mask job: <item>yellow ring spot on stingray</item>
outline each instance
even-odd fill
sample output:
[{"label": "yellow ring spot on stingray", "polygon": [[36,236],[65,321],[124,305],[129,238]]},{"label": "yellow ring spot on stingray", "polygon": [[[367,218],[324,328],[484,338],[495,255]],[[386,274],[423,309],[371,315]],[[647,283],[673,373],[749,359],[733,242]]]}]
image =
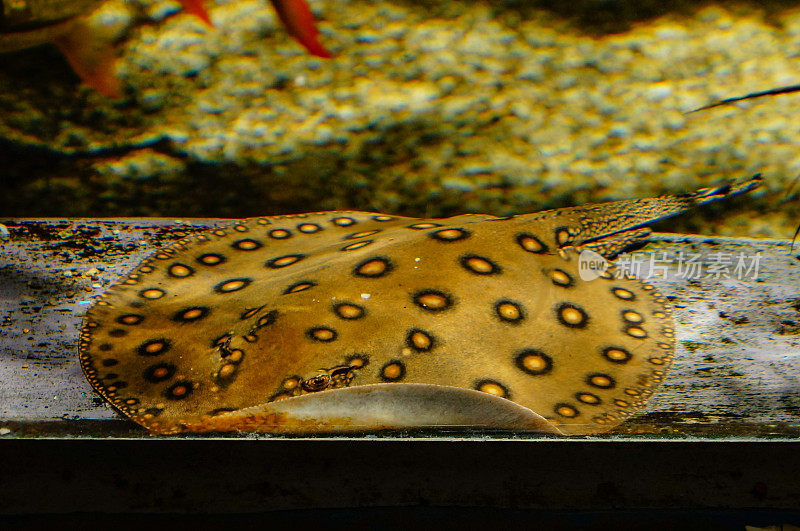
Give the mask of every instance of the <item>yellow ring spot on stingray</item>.
[{"label": "yellow ring spot on stingray", "polygon": [[140,292],[140,296],[144,298],[153,300],[161,298],[165,295],[165,291],[155,288],[149,288],[151,289],[146,289]]},{"label": "yellow ring spot on stingray", "polygon": [[587,382],[592,386],[600,388],[607,389],[614,387],[615,383],[613,379],[609,376],[604,374],[592,374],[588,376]]},{"label": "yellow ring spot on stingray", "polygon": [[367,277],[380,277],[389,271],[391,267],[388,259],[382,258],[375,258],[366,261],[360,264],[356,268],[355,273],[360,276]]},{"label": "yellow ring spot on stingray", "polygon": [[370,244],[373,243],[373,240],[365,240],[359,242],[353,243],[343,247],[341,250],[344,251],[350,251],[359,249],[365,247]]},{"label": "yellow ring spot on stingray", "polygon": [[323,327],[316,327],[309,330],[308,334],[312,339],[323,342],[328,342],[332,341],[337,338],[337,334],[334,329]]},{"label": "yellow ring spot on stingray", "polygon": [[379,222],[387,222],[396,219],[394,216],[384,215],[377,215],[372,217],[372,219]]},{"label": "yellow ring spot on stingray", "polygon": [[476,256],[469,256],[464,259],[464,266],[476,273],[481,274],[487,274],[495,272],[496,266],[486,259]]},{"label": "yellow ring spot on stingray", "polygon": [[430,336],[424,332],[420,330],[413,330],[408,336],[407,341],[409,345],[417,350],[424,351],[429,350],[432,345],[432,340]]},{"label": "yellow ring spot on stingray", "polygon": [[642,315],[634,311],[630,310],[623,311],[623,319],[631,323],[640,323],[644,320]]},{"label": "yellow ring spot on stingray", "polygon": [[558,415],[569,418],[575,418],[578,414],[578,410],[575,408],[567,404],[556,404],[555,411]]},{"label": "yellow ring spot on stingray", "polygon": [[620,407],[629,407],[630,404],[627,401],[619,399],[615,399],[614,402],[614,404]]},{"label": "yellow ring spot on stingray", "polygon": [[416,304],[424,309],[431,311],[436,311],[443,310],[449,307],[452,303],[451,299],[443,293],[437,291],[429,290],[418,293],[413,297]]},{"label": "yellow ring spot on stingray", "polygon": [[334,309],[335,313],[340,317],[348,320],[361,318],[364,314],[364,309],[357,305],[349,303],[341,303],[336,305]]},{"label": "yellow ring spot on stingray", "polygon": [[552,368],[552,359],[545,354],[537,350],[529,349],[521,352],[516,356],[515,361],[518,368],[531,375],[539,375],[549,373]]},{"label": "yellow ring spot on stingray", "polygon": [[285,379],[282,384],[282,388],[289,390],[295,389],[299,384],[300,383],[299,379],[294,377],[290,377]]},{"label": "yellow ring spot on stingray", "polygon": [[449,242],[461,240],[467,238],[470,234],[469,232],[463,229],[459,228],[452,228],[448,229],[442,229],[431,233],[432,237],[437,240]]},{"label": "yellow ring spot on stingray", "polygon": [[219,230],[215,230],[211,233],[213,234],[220,237],[226,236],[227,233],[223,230],[217,229]]},{"label": "yellow ring spot on stingray", "polygon": [[505,387],[497,382],[490,380],[483,380],[476,385],[476,389],[482,392],[503,398],[508,398],[508,393]]},{"label": "yellow ring spot on stingray", "polygon": [[288,239],[291,235],[291,231],[284,229],[272,229],[268,234],[270,238],[277,239]]},{"label": "yellow ring spot on stingray", "polygon": [[568,326],[575,327],[581,327],[585,325],[587,321],[587,315],[582,309],[570,304],[565,303],[558,307],[558,314],[562,323]]},{"label": "yellow ring spot on stingray", "polygon": [[546,246],[535,236],[531,234],[524,233],[517,236],[517,242],[521,247],[525,251],[538,254],[546,251]]},{"label": "yellow ring spot on stingray", "polygon": [[249,285],[250,281],[249,279],[238,278],[240,279],[233,279],[223,282],[219,284],[215,287],[215,291],[222,293],[228,293],[240,290]]},{"label": "yellow ring spot on stingray", "polygon": [[663,319],[666,318],[666,314],[663,312],[658,311],[653,313],[653,316],[659,319]]},{"label": "yellow ring spot on stingray", "polygon": [[235,227],[234,225],[234,230],[238,231],[239,232],[247,232],[248,230],[249,229],[245,226],[241,225],[236,225]]},{"label": "yellow ring spot on stingray", "polygon": [[591,393],[580,392],[576,394],[576,398],[583,403],[593,405],[600,404],[601,400],[598,396]]},{"label": "yellow ring spot on stingray", "polygon": [[662,358],[656,357],[652,357],[648,359],[650,363],[656,365],[662,365],[664,364],[664,360]]},{"label": "yellow ring spot on stingray", "polygon": [[202,264],[211,266],[220,264],[225,261],[224,257],[218,254],[212,253],[208,253],[200,256],[197,260]]},{"label": "yellow ring spot on stingray", "polygon": [[421,230],[439,227],[441,226],[441,224],[428,222],[422,222],[420,223],[416,223],[408,226],[408,228],[414,229],[415,230]]},{"label": "yellow ring spot on stingray", "polygon": [[338,217],[331,220],[334,224],[341,227],[353,226],[356,222],[353,218],[345,217]]},{"label": "yellow ring spot on stingray", "polygon": [[647,337],[645,330],[640,327],[635,326],[631,326],[626,329],[626,333],[632,337],[639,339]]},{"label": "yellow ring spot on stingray", "polygon": [[624,390],[625,394],[626,394],[630,396],[639,396],[640,394],[640,392],[638,390],[630,388],[627,388]]},{"label": "yellow ring spot on stingray", "polygon": [[618,298],[624,300],[633,300],[635,297],[632,291],[622,288],[612,288],[612,293]]},{"label": "yellow ring spot on stingray", "polygon": [[304,224],[299,224],[297,228],[301,232],[309,234],[318,232],[323,229],[319,225],[312,223],[302,223]]},{"label": "yellow ring spot on stingray", "polygon": [[254,250],[261,248],[263,244],[255,240],[251,239],[243,239],[245,240],[240,240],[234,243],[234,247],[239,250],[247,251]]},{"label": "yellow ring spot on stingray", "polygon": [[232,362],[233,363],[240,363],[244,356],[244,354],[243,350],[239,349],[234,349],[230,351],[230,355],[227,357],[228,361]]},{"label": "yellow ring spot on stingray", "polygon": [[346,239],[357,239],[366,237],[371,236],[380,232],[382,232],[379,230],[370,230],[372,231],[367,231],[357,232],[349,235],[344,238]]},{"label": "yellow ring spot on stingray", "polygon": [[191,320],[196,319],[204,315],[205,311],[203,308],[193,308],[184,312],[181,317],[185,320]]},{"label": "yellow ring spot on stingray", "polygon": [[566,287],[571,285],[573,281],[572,277],[568,274],[562,270],[558,269],[554,269],[551,273],[551,278],[554,284]]},{"label": "yellow ring spot on stingray", "polygon": [[405,374],[405,367],[401,362],[397,361],[389,361],[381,370],[381,377],[385,380],[392,381],[396,381],[402,379]]},{"label": "yellow ring spot on stingray", "polygon": [[496,311],[498,315],[502,320],[507,321],[516,321],[522,318],[522,313],[520,307],[516,304],[509,301],[504,301],[496,304]]},{"label": "yellow ring spot on stingray", "polygon": [[616,348],[607,348],[603,350],[603,354],[609,361],[616,362],[623,362],[628,361],[632,357],[630,353],[624,349]]},{"label": "yellow ring spot on stingray", "polygon": [[305,257],[302,255],[287,255],[273,259],[268,262],[269,267],[278,268],[285,267],[296,263]]},{"label": "yellow ring spot on stingray", "polygon": [[563,245],[569,242],[571,238],[570,233],[565,229],[559,229],[556,233],[556,240],[559,245]]},{"label": "yellow ring spot on stingray", "polygon": [[168,273],[172,276],[178,278],[184,278],[190,276],[194,271],[189,267],[183,264],[176,263],[171,265],[168,270]]}]

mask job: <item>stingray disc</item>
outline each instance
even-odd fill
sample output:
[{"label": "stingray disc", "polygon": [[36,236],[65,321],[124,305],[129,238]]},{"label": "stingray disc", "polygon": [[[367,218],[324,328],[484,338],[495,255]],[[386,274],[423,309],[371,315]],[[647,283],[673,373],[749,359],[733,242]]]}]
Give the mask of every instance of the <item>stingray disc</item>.
[{"label": "stingray disc", "polygon": [[[441,423],[502,426],[503,410],[516,420],[512,427],[577,434],[608,430],[639,410],[664,379],[675,353],[674,323],[664,297],[648,284],[607,273],[594,280],[581,280],[578,252],[589,249],[609,258],[648,236],[643,225],[693,206],[753,189],[760,179],[687,195],[590,205],[505,218],[477,215],[425,220],[362,212],[332,212],[246,219],[187,239],[148,258],[97,302],[85,318],[80,349],[80,362],[93,388],[131,419],[156,432],[247,430],[300,431],[389,428],[414,425],[413,411],[423,408],[421,425],[436,425],[437,396],[441,396]],[[293,410],[303,411],[303,422],[291,420]],[[511,407],[532,412],[527,418]]]}]

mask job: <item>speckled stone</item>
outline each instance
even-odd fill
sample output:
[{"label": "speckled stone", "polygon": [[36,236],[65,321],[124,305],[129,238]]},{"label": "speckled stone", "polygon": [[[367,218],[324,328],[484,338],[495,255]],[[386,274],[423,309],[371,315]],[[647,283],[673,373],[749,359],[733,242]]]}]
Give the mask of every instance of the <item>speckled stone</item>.
[{"label": "speckled stone", "polygon": [[[310,0],[325,44],[336,56],[332,61],[311,57],[286,34],[266,0],[224,0],[208,6],[215,29],[180,11],[176,2],[114,0],[96,19],[120,32],[134,21],[121,43],[117,68],[126,91],[125,101],[112,102],[80,85],[58,54],[45,48],[4,55],[0,73],[0,155],[13,159],[1,180],[0,212],[15,215],[88,215],[240,216],[326,209],[369,209],[403,214],[435,216],[477,211],[504,215],[585,202],[647,196],[696,188],[760,171],[766,176],[765,191],[738,204],[731,216],[713,223],[708,215],[674,227],[737,235],[790,237],[800,216],[799,187],[791,185],[800,171],[800,135],[796,134],[798,95],[763,99],[686,115],[687,111],[717,99],[799,82],[797,59],[791,56],[800,38],[800,11],[772,3],[768,15],[755,8],[685,7],[605,33],[586,23],[592,13],[569,13],[541,2],[422,1]],[[39,147],[58,162],[42,167]],[[605,28],[609,19],[606,11],[598,19]],[[589,10],[592,2],[574,5]]]}]

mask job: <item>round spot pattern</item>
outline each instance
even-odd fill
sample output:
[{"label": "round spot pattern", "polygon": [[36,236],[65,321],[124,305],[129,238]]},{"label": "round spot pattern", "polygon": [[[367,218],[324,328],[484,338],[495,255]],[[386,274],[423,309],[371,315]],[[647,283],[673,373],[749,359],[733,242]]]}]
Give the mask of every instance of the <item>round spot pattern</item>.
[{"label": "round spot pattern", "polygon": [[313,223],[302,223],[297,225],[297,229],[303,233],[310,234],[318,232],[323,230],[321,226],[317,224]]},{"label": "round spot pattern", "polygon": [[635,300],[635,294],[632,292],[626,289],[618,287],[611,288],[611,293],[619,299],[628,301]]},{"label": "round spot pattern", "polygon": [[453,306],[453,300],[451,296],[441,291],[432,289],[428,289],[417,292],[413,296],[413,300],[416,305],[425,310],[432,312],[436,312],[445,310]]},{"label": "round spot pattern", "polygon": [[173,315],[172,319],[177,322],[187,323],[196,321],[205,317],[210,313],[210,308],[197,306],[178,311]]},{"label": "round spot pattern", "polygon": [[605,359],[614,363],[620,363],[620,364],[628,362],[632,358],[632,354],[627,350],[623,348],[619,347],[607,347],[602,350],[602,354]]},{"label": "round spot pattern", "polygon": [[495,314],[504,322],[516,324],[522,322],[525,318],[525,313],[521,304],[507,299],[503,299],[494,304],[494,308]]},{"label": "round spot pattern", "polygon": [[615,387],[616,383],[614,379],[609,375],[601,373],[590,373],[586,379],[586,383],[591,386],[602,389],[610,389]]},{"label": "round spot pattern", "polygon": [[153,383],[157,383],[165,381],[173,377],[177,369],[175,365],[168,363],[158,363],[160,364],[155,364],[148,367],[144,370],[143,377],[146,381]]},{"label": "round spot pattern", "polygon": [[348,235],[342,238],[346,240],[359,239],[371,236],[381,232],[380,230],[372,230],[366,231],[356,232]]},{"label": "round spot pattern", "polygon": [[209,266],[213,266],[221,264],[225,262],[226,260],[225,256],[217,253],[206,253],[197,257],[196,261],[204,265]]},{"label": "round spot pattern", "polygon": [[193,383],[188,380],[182,380],[175,383],[166,389],[165,394],[166,398],[170,400],[181,400],[186,398],[193,392]]},{"label": "round spot pattern", "polygon": [[214,291],[221,294],[235,292],[240,290],[248,286],[252,281],[252,279],[246,278],[234,278],[221,282],[214,286]]},{"label": "round spot pattern", "polygon": [[311,339],[315,341],[324,342],[331,342],[335,340],[338,336],[337,332],[334,329],[326,327],[313,327],[307,331],[307,336]]},{"label": "round spot pattern", "polygon": [[338,317],[348,320],[356,320],[364,317],[365,313],[364,307],[353,303],[342,302],[334,305],[333,310]]},{"label": "round spot pattern", "polygon": [[274,258],[267,261],[266,266],[273,269],[277,269],[289,266],[294,264],[302,260],[306,257],[304,254],[292,254],[288,255],[285,255]]},{"label": "round spot pattern", "polygon": [[185,278],[190,276],[194,273],[194,269],[187,265],[180,263],[175,263],[170,265],[168,269],[168,273],[171,277],[178,278]]},{"label": "round spot pattern", "polygon": [[331,222],[338,226],[343,227],[347,227],[356,224],[356,220],[350,217],[337,217],[331,219]]},{"label": "round spot pattern", "polygon": [[470,236],[470,232],[462,228],[445,228],[430,233],[430,236],[437,241],[446,242],[453,242],[463,240]]},{"label": "round spot pattern", "polygon": [[381,256],[369,258],[361,262],[354,268],[353,273],[357,276],[367,278],[377,278],[382,277],[392,271],[394,267],[389,258]]},{"label": "round spot pattern", "polygon": [[434,228],[443,226],[442,224],[431,222],[418,222],[420,223],[415,223],[407,226],[407,228],[418,230],[422,230]]},{"label": "round spot pattern", "polygon": [[466,254],[461,257],[459,261],[466,270],[479,275],[491,275],[501,273],[501,268],[494,262],[488,258],[474,254]]},{"label": "round spot pattern", "polygon": [[553,284],[563,287],[568,287],[574,285],[574,280],[569,274],[564,271],[560,269],[554,269],[550,274]]},{"label": "round spot pattern", "polygon": [[587,325],[589,318],[585,311],[580,307],[571,303],[560,303],[556,309],[556,314],[560,323],[571,328],[583,328]]},{"label": "round spot pattern", "polygon": [[601,404],[601,399],[596,395],[592,393],[583,392],[575,393],[575,398],[579,401],[585,404],[594,405]]},{"label": "round spot pattern", "polygon": [[144,320],[144,316],[137,314],[125,314],[117,317],[116,322],[120,324],[133,326],[140,324]]},{"label": "round spot pattern", "polygon": [[150,289],[145,289],[139,292],[139,296],[143,298],[153,300],[161,298],[165,295],[165,291],[161,289],[157,288],[148,288]]},{"label": "round spot pattern", "polygon": [[285,289],[282,293],[283,295],[300,292],[310,289],[318,284],[313,281],[300,281],[291,285]]},{"label": "round spot pattern", "polygon": [[406,375],[406,369],[404,364],[398,360],[392,360],[385,364],[380,371],[380,378],[385,381],[394,382],[401,380]]},{"label": "round spot pattern", "polygon": [[527,349],[518,353],[515,357],[515,365],[521,370],[531,375],[543,375],[551,372],[553,365],[553,361],[551,357],[540,351],[535,349]]},{"label": "round spot pattern", "polygon": [[405,341],[407,346],[411,349],[417,352],[427,352],[433,349],[436,343],[435,339],[430,333],[418,328],[413,328],[407,332]]},{"label": "round spot pattern", "polygon": [[503,398],[509,399],[509,393],[506,387],[497,381],[489,379],[483,379],[475,383],[475,389],[482,392]]},{"label": "round spot pattern", "polygon": [[341,251],[351,251],[363,248],[373,243],[374,240],[361,240],[363,241],[353,243],[345,246],[341,248]]},{"label": "round spot pattern", "polygon": [[263,243],[254,239],[246,238],[248,239],[243,239],[233,242],[231,246],[237,250],[246,251],[251,251],[259,249],[263,247]]},{"label": "round spot pattern", "polygon": [[572,418],[577,417],[579,413],[577,409],[569,404],[563,403],[559,403],[554,406],[554,411],[560,416],[568,418]]},{"label": "round spot pattern", "polygon": [[156,356],[164,354],[170,349],[171,345],[170,341],[163,338],[151,339],[141,344],[137,349],[137,354],[144,356]]},{"label": "round spot pattern", "polygon": [[268,236],[273,239],[282,240],[290,238],[292,235],[291,231],[286,229],[280,228],[278,229],[274,229],[268,232]]},{"label": "round spot pattern", "polygon": [[542,254],[548,251],[547,247],[539,238],[532,234],[528,233],[521,233],[516,236],[516,240],[519,246],[525,251],[536,254]]}]

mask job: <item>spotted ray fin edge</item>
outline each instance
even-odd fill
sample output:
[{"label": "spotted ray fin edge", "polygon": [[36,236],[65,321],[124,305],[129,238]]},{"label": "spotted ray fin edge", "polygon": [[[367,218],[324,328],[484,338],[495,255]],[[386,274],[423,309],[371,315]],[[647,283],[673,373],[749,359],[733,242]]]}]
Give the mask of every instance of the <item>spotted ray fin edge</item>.
[{"label": "spotted ray fin edge", "polygon": [[163,432],[259,432],[279,434],[328,433],[353,433],[433,427],[442,428],[464,427],[513,430],[558,435],[564,435],[556,426],[528,408],[502,398],[474,390],[439,385],[403,383],[365,385],[325,391],[277,401],[214,416],[210,416],[198,423],[169,428]]}]

